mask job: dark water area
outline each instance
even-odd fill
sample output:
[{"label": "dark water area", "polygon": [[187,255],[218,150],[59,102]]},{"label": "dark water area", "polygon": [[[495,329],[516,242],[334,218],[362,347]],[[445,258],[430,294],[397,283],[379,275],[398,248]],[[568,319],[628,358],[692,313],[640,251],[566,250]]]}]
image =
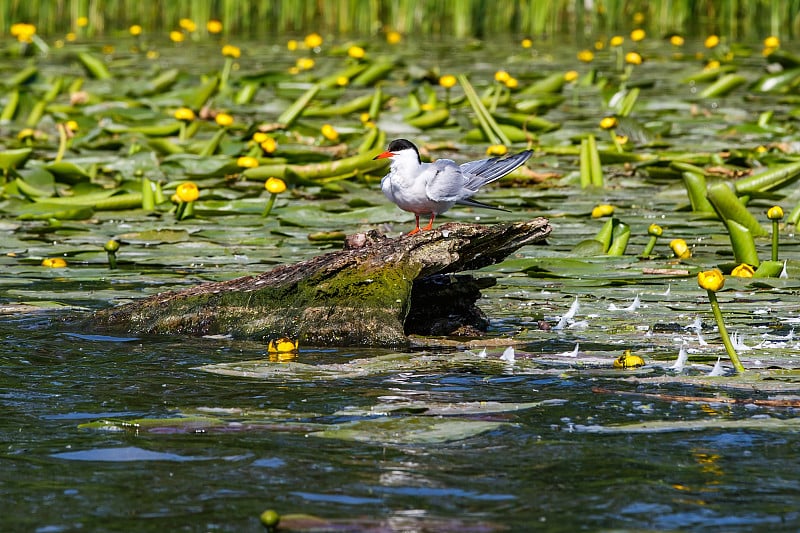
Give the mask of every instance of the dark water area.
[{"label": "dark water area", "polygon": [[[593,428],[646,420],[750,419],[796,417],[796,412],[748,405],[732,406],[656,400],[592,392],[619,380],[595,375],[560,377],[549,372],[523,374],[484,372],[478,367],[396,373],[341,380],[284,382],[209,374],[196,368],[201,365],[265,357],[263,347],[255,343],[213,339],[109,337],[65,331],[49,319],[3,319],[0,323],[0,422],[3,530],[10,531],[133,531],[185,530],[259,531],[258,514],[268,508],[341,520],[351,531],[638,530],[793,530],[800,522],[800,469],[797,465],[800,442],[796,431],[761,431],[752,428],[640,433],[596,433]],[[368,408],[381,399],[432,402],[543,402],[535,407],[475,417],[504,423],[496,429],[449,442],[392,444],[311,437],[301,427],[230,425],[222,429],[163,428],[153,432],[88,430],[77,425],[97,420],[172,417],[180,410],[202,408],[288,411],[291,422],[331,425],[347,422],[346,408]],[[375,351],[301,351],[299,361],[332,361],[379,355]],[[687,391],[674,386],[668,393],[681,394]]]}]

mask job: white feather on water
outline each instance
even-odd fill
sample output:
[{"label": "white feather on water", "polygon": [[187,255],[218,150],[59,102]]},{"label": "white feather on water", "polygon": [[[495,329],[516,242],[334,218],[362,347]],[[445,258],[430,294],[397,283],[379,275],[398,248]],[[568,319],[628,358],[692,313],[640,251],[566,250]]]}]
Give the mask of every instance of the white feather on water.
[{"label": "white feather on water", "polygon": [[685,343],[683,343],[680,349],[676,360],[674,364],[670,368],[678,372],[682,372],[688,360],[688,354],[685,347]]},{"label": "white feather on water", "polygon": [[618,311],[631,312],[635,311],[641,307],[640,297],[638,293],[632,303],[628,306],[624,308],[619,308],[612,302],[608,307],[608,311]]},{"label": "white feather on water", "polygon": [[712,377],[723,376],[725,373],[721,363],[721,357],[718,357],[717,361],[708,376]]},{"label": "white feather on water", "polygon": [[513,347],[514,346],[508,346],[504,351],[500,358],[500,360],[507,361],[505,362],[513,363],[515,360],[515,351]]},{"label": "white feather on water", "polygon": [[579,309],[579,303],[577,295],[567,312],[562,316],[557,324],[553,329],[558,330],[564,329],[568,322],[568,321],[572,320],[575,315]]}]

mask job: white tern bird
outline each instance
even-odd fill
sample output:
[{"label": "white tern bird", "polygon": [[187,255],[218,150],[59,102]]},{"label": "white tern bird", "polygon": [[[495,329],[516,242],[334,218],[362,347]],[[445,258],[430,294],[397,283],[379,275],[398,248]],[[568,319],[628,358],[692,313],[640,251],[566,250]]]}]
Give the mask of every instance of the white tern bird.
[{"label": "white tern bird", "polygon": [[[416,220],[416,226],[408,235],[432,229],[435,218],[457,204],[494,209],[499,208],[471,199],[482,186],[497,180],[508,174],[523,164],[531,157],[533,151],[527,150],[505,158],[491,158],[473,161],[459,165],[448,159],[440,159],[430,163],[422,163],[416,145],[405,139],[397,139],[390,142],[386,150],[373,159],[391,158],[390,172],[381,180],[381,188],[386,197],[403,210],[414,213]],[[430,222],[422,229],[419,224],[420,215],[430,215]]]}]

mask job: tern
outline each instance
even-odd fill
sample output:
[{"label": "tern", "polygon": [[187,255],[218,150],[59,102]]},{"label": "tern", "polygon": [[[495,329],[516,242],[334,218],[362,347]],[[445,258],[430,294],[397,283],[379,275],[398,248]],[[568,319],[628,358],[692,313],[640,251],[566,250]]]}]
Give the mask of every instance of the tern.
[{"label": "tern", "polygon": [[[459,165],[449,159],[440,159],[430,163],[422,163],[417,147],[411,142],[405,139],[397,139],[390,142],[386,151],[377,155],[374,159],[391,158],[390,172],[381,180],[381,188],[386,197],[403,210],[414,213],[417,225],[408,235],[432,229],[435,218],[448,210],[457,204],[475,207],[494,209],[499,208],[471,199],[481,187],[505,176],[526,162],[533,153],[530,149],[505,158],[491,158],[473,161]],[[428,226],[421,229],[419,223],[421,215],[430,215]]]}]

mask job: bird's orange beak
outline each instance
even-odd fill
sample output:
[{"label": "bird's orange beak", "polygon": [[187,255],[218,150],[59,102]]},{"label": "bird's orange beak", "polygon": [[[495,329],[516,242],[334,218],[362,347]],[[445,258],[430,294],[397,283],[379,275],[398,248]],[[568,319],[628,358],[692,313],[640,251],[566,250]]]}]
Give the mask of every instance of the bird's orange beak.
[{"label": "bird's orange beak", "polygon": [[390,158],[394,156],[395,155],[393,152],[389,151],[385,151],[380,154],[374,157],[373,160],[375,160],[385,158]]}]

